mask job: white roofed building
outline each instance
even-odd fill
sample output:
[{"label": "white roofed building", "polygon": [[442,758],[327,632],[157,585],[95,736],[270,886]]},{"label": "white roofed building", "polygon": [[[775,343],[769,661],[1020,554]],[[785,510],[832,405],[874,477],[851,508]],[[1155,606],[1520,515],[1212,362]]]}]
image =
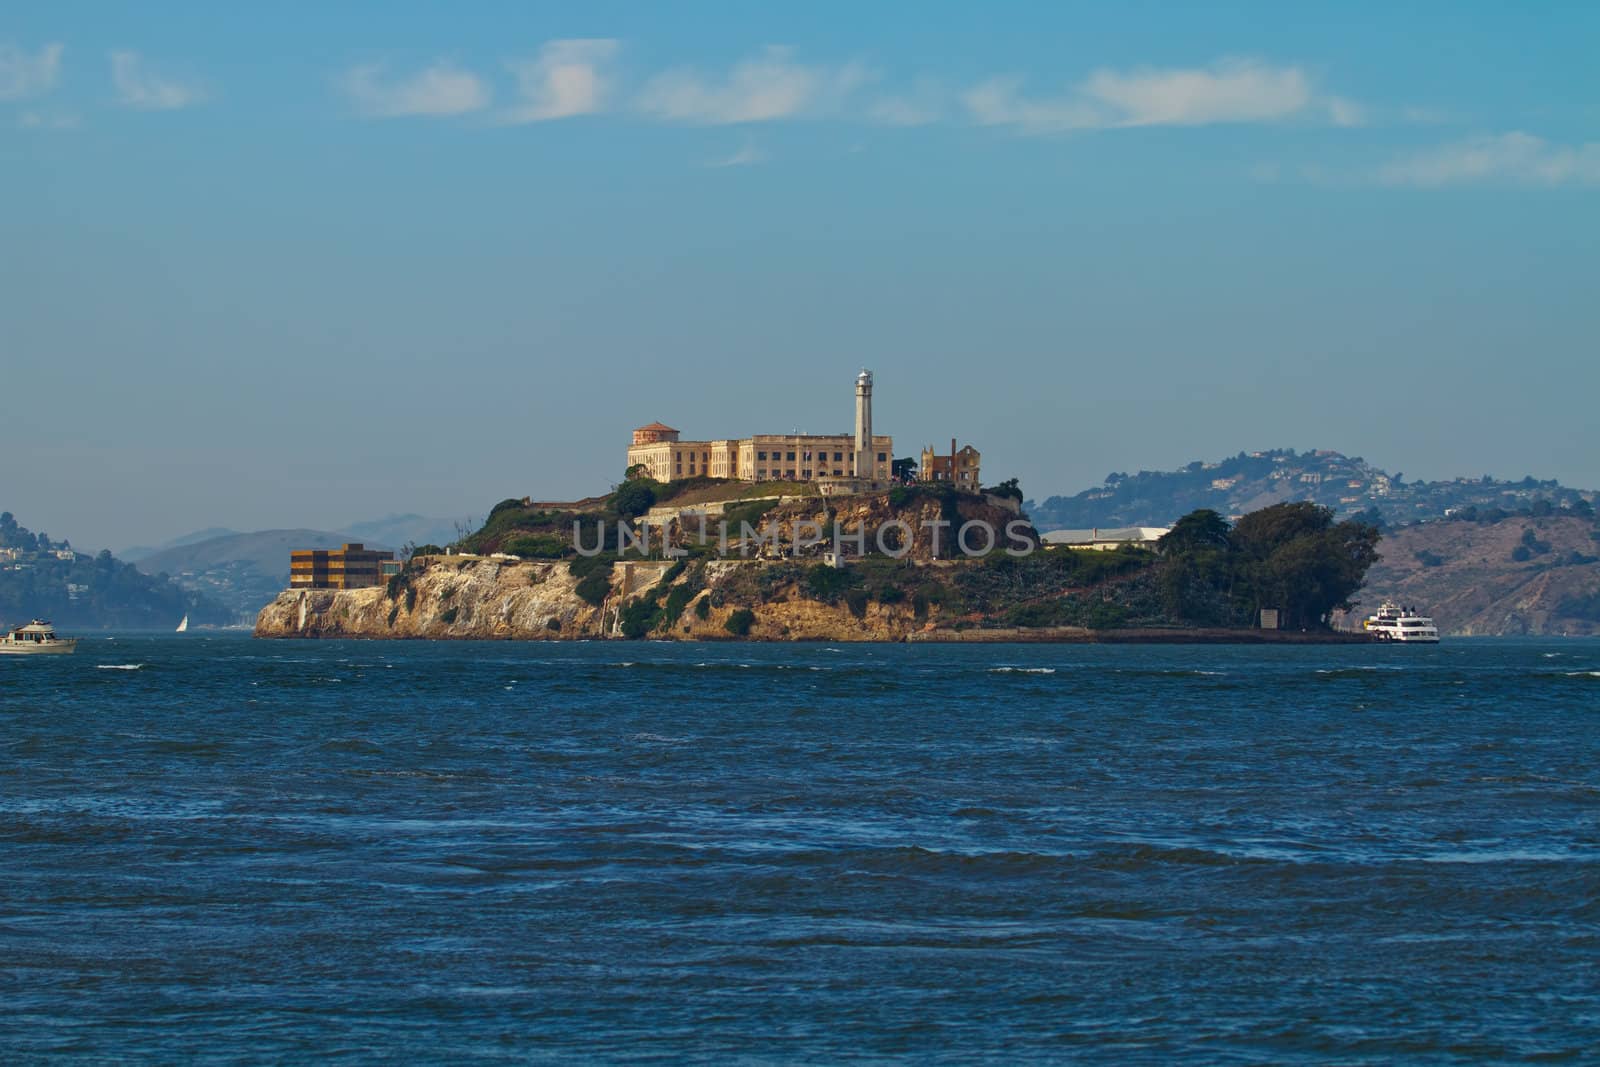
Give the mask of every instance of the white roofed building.
[{"label": "white roofed building", "polygon": [[1083,550],[1111,550],[1128,545],[1153,548],[1156,542],[1169,531],[1171,527],[1128,527],[1120,528],[1065,529],[1044,532],[1040,537],[1045,544]]}]

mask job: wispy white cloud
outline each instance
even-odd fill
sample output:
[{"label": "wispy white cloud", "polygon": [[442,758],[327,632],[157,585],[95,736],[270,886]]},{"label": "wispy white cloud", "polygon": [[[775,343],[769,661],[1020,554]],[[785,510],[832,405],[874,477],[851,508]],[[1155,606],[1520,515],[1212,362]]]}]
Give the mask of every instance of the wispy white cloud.
[{"label": "wispy white cloud", "polygon": [[722,168],[754,165],[766,162],[769,157],[767,153],[751,145],[747,144],[739,150],[727,156],[708,161],[705,165],[711,168]]},{"label": "wispy white cloud", "polygon": [[18,115],[17,124],[19,128],[31,130],[49,130],[58,131],[76,129],[80,124],[80,116],[74,112],[29,110]]},{"label": "wispy white cloud", "polygon": [[58,84],[63,46],[59,43],[51,43],[44,46],[35,54],[29,54],[13,43],[0,43],[0,100],[15,100],[29,97],[52,90]]},{"label": "wispy white cloud", "polygon": [[1366,108],[1346,98],[1335,96],[1330,96],[1323,99],[1322,103],[1332,124],[1339,127],[1357,127],[1366,124]]},{"label": "wispy white cloud", "polygon": [[544,121],[593,113],[603,110],[610,90],[610,84],[606,68],[619,46],[614,39],[569,39],[546,42],[535,59],[515,61],[506,64],[517,80],[519,101],[504,116],[505,121],[515,123]]},{"label": "wispy white cloud", "polygon": [[759,122],[836,113],[847,97],[869,78],[866,68],[854,62],[840,66],[807,66],[793,61],[787,48],[769,47],[757,56],[737,63],[724,79],[708,79],[696,70],[682,68],[665,72],[648,81],[636,103],[642,112],[659,119],[709,125]]},{"label": "wispy white cloud", "polygon": [[177,110],[204,102],[207,94],[199,85],[174,80],[151,71],[138,53],[130,50],[117,50],[110,53],[113,83],[116,89],[119,103],[128,107],[145,110]]},{"label": "wispy white cloud", "polygon": [[1283,119],[1304,110],[1311,102],[1312,94],[1307,74],[1295,67],[1270,67],[1254,61],[1229,60],[1207,69],[1155,70],[1143,69],[1128,73],[1098,71],[1086,83],[1087,95],[1110,110],[1114,124],[1128,126],[1163,125],[1198,125],[1257,122]]},{"label": "wispy white cloud", "polygon": [[1481,136],[1420,151],[1395,160],[1378,169],[1377,178],[1383,184],[1422,187],[1435,187],[1467,183],[1502,183],[1549,186],[1568,185],[1600,185],[1600,141],[1560,146],[1520,130],[1502,134]]},{"label": "wispy white cloud", "polygon": [[461,68],[448,61],[440,60],[412,75],[394,78],[388,78],[382,65],[374,64],[357,66],[346,72],[338,81],[360,115],[373,118],[453,116],[483,109],[490,104],[492,93],[486,82],[473,72]]},{"label": "wispy white cloud", "polygon": [[981,124],[1013,127],[1025,133],[1047,133],[1086,129],[1151,126],[1193,126],[1281,121],[1298,117],[1323,117],[1339,125],[1356,125],[1363,119],[1358,105],[1339,97],[1318,97],[1308,74],[1297,66],[1269,66],[1259,60],[1223,60],[1207,68],[1098,70],[1068,93],[1052,97],[1025,97],[1020,78],[994,78],[973,88],[963,97],[970,115]]},{"label": "wispy white cloud", "polygon": [[966,108],[974,120],[983,125],[1015,127],[1030,134],[1094,128],[1106,124],[1103,115],[1089,102],[1075,97],[1027,98],[1021,95],[1022,78],[1017,77],[993,78],[969,90],[963,97]]},{"label": "wispy white cloud", "polygon": [[947,94],[931,79],[919,79],[908,91],[881,96],[867,104],[865,115],[871,121],[885,125],[900,126],[919,126],[934,123],[946,117],[948,100]]}]

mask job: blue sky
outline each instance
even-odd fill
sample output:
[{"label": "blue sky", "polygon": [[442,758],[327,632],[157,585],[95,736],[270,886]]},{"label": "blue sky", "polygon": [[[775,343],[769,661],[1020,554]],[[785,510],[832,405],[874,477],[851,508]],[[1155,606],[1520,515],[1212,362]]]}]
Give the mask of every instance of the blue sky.
[{"label": "blue sky", "polygon": [[589,5],[349,3],[326,9],[233,5],[8,5],[0,9],[0,410],[7,441],[49,461],[5,464],[0,506],[56,536],[115,547],[205,527],[333,526],[396,511],[478,516],[504,495],[579,496],[616,480],[630,428],[660,418],[696,437],[849,428],[852,378],[863,364],[877,373],[877,422],[904,454],[955,435],[982,448],[990,480],[1018,475],[1032,497],[1081,490],[1113,470],[1158,469],[1260,447],[1336,448],[1414,477],[1529,474],[1600,487],[1592,414],[1599,385],[1600,5],[1377,4]]}]

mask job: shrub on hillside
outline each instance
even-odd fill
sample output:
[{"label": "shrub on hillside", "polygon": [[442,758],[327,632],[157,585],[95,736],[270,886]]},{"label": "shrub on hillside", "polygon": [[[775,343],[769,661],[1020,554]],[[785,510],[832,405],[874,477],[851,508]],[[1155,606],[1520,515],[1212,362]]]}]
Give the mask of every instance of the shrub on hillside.
[{"label": "shrub on hillside", "polygon": [[666,596],[662,611],[662,624],[669,628],[676,623],[694,595],[686,586],[673,586]]},{"label": "shrub on hillside", "polygon": [[640,480],[627,482],[620,486],[614,495],[613,504],[618,515],[627,518],[633,518],[643,514],[656,503],[656,493],[650,482]]},{"label": "shrub on hillside", "polygon": [[645,637],[660,622],[661,610],[658,604],[650,597],[641,597],[623,606],[619,616],[618,627],[623,637],[630,639],[639,639]]},{"label": "shrub on hillside", "polygon": [[832,567],[825,564],[816,564],[806,570],[803,583],[806,594],[811,599],[826,603],[832,603],[859,582],[857,576],[852,570]]},{"label": "shrub on hillside", "polygon": [[566,545],[557,537],[550,535],[533,535],[512,538],[501,545],[501,550],[510,554],[526,558],[549,559],[560,558],[566,552]]},{"label": "shrub on hillside", "polygon": [[1007,612],[1006,621],[1011,626],[1029,628],[1053,626],[1061,623],[1059,607],[1064,602],[1054,598],[1014,606]]},{"label": "shrub on hillside", "polygon": [[578,557],[569,562],[569,572],[580,579],[575,588],[577,595],[586,602],[594,606],[602,605],[610,590],[610,575],[616,559],[610,556],[599,555],[590,557]]},{"label": "shrub on hillside", "polygon": [[610,580],[609,573],[596,572],[586,576],[578,582],[574,589],[575,593],[582,599],[593,606],[600,606],[610,591]]},{"label": "shrub on hillside", "polygon": [[740,608],[731,613],[724,625],[725,630],[735,636],[743,637],[748,635],[755,621],[755,615],[752,610],[745,608]]},{"label": "shrub on hillside", "polygon": [[1017,478],[1011,478],[1001,482],[996,486],[985,488],[983,492],[995,496],[1013,499],[1020,503],[1024,497]]},{"label": "shrub on hillside", "polygon": [[752,529],[760,529],[761,519],[775,506],[775,502],[768,500],[756,500],[728,505],[724,511],[723,518],[730,538],[740,536],[743,524],[749,524]]}]

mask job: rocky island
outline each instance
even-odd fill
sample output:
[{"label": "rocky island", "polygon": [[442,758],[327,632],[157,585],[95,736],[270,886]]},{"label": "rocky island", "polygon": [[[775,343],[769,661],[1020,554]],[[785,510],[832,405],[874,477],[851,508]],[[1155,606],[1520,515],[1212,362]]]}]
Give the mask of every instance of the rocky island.
[{"label": "rocky island", "polygon": [[[1197,512],[1177,524],[1154,551],[1130,546],[1102,552],[1042,544],[1012,487],[968,493],[946,485],[898,486],[881,492],[830,498],[779,485],[783,493],[712,478],[663,485],[636,477],[607,496],[560,507],[510,499],[497,506],[481,529],[448,551],[424,545],[384,584],[360,589],[290,589],[261,611],[256,636],[545,640],[600,639],[885,641],[1080,640],[1341,640],[1326,621],[1354,593],[1375,557],[1376,531],[1309,504],[1278,504],[1230,525],[1212,512]],[[1280,613],[1282,630],[1262,631],[1258,624],[1264,605]]]},{"label": "rocky island", "polygon": [[919,459],[893,459],[893,438],[873,430],[873,374],[864,368],[855,380],[853,434],[760,434],[738,439],[685,440],[678,430],[657,421],[633,430],[623,481],[608,494],[568,504],[510,498],[493,507],[482,528],[446,549],[423,545],[399,562],[350,544],[342,554],[300,553],[291,586],[260,613],[254,632],[262,637],[339,637],[750,640],[1183,640],[1344,639],[1330,625],[1376,559],[1377,528],[1309,503],[1280,503],[1229,523],[1214,511],[1196,510],[1155,541],[1046,543],[1025,515],[1016,479],[982,488],[980,451],[953,438],[947,453],[925,446]]}]

